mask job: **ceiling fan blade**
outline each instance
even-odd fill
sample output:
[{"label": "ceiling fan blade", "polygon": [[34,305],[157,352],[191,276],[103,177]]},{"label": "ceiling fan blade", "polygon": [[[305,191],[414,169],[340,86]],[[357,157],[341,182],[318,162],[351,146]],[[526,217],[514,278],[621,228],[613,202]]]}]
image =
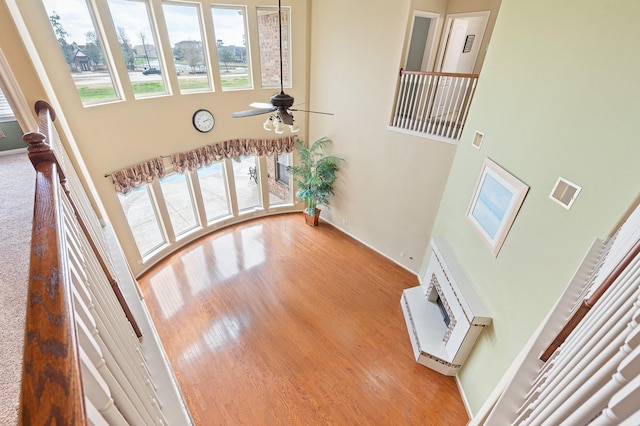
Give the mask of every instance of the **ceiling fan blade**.
[{"label": "ceiling fan blade", "polygon": [[290,108],[291,111],[295,111],[312,113],[328,115],[334,115],[334,113],[325,112],[315,111],[310,110],[296,109]]},{"label": "ceiling fan blade", "polygon": [[272,104],[270,103],[258,102],[254,102],[250,104],[251,107],[256,108],[265,109],[269,108],[273,108]]},{"label": "ceiling fan blade", "polygon": [[270,113],[276,110],[276,108],[271,107],[273,108],[268,108],[248,110],[245,111],[235,112],[231,114],[232,118],[236,118],[252,116]]},{"label": "ceiling fan blade", "polygon": [[284,110],[280,110],[280,117],[283,124],[288,125],[293,125],[294,120],[293,117],[288,111]]}]

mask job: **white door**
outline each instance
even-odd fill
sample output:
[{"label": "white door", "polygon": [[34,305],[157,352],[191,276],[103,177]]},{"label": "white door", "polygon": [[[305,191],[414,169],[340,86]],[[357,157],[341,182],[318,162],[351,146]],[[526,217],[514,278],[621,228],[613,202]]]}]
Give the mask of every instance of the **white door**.
[{"label": "white door", "polygon": [[[458,14],[447,16],[446,25],[441,45],[438,71],[449,73],[471,74],[473,72],[488,20],[490,11],[467,14]],[[454,77],[441,77],[430,117],[435,118],[450,115],[455,115],[458,107],[452,99],[461,99],[455,91],[460,89],[450,87]]]},{"label": "white door", "polygon": [[464,73],[470,73],[472,70],[462,70],[458,69],[465,66],[467,62],[462,60],[463,52],[466,38],[468,33],[469,21],[466,19],[457,18],[452,20],[449,29],[448,36],[441,65],[441,72]]},{"label": "white door", "polygon": [[490,11],[465,14],[461,14],[449,15],[446,20],[442,43],[441,44],[439,65],[436,70],[442,72],[467,73],[473,73],[474,69],[489,17]]}]

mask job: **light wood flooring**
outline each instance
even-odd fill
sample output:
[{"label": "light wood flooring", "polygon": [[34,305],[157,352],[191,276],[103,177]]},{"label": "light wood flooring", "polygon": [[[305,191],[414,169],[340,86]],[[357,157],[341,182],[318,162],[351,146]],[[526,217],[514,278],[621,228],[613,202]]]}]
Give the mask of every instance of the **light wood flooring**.
[{"label": "light wood flooring", "polygon": [[236,225],[202,238],[166,259],[138,280],[196,425],[466,425],[468,417],[454,379],[434,372],[416,363],[413,356],[400,304],[402,289],[419,285],[415,276],[325,222],[316,228],[308,227],[298,213],[268,217]]}]

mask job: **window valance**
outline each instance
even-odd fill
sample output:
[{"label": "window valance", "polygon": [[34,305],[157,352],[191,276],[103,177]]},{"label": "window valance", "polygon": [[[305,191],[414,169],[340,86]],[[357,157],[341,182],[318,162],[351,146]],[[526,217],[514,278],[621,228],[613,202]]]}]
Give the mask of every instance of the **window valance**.
[{"label": "window valance", "polygon": [[116,191],[125,194],[132,190],[145,184],[153,182],[156,179],[162,179],[165,175],[165,169],[162,158],[158,157],[148,161],[114,172],[110,174]]},{"label": "window valance", "polygon": [[290,136],[286,137],[273,139],[235,139],[209,145],[187,152],[171,155],[171,161],[174,171],[182,173],[188,170],[192,171],[209,165],[216,161],[220,161],[226,158],[237,158],[241,156],[252,155],[271,155],[292,152],[295,146],[296,136]]},{"label": "window valance", "polygon": [[[228,158],[235,158],[248,155],[272,155],[292,152],[295,146],[296,136],[291,136],[273,139],[233,139],[201,147],[187,152],[170,155],[171,164],[175,172],[182,173],[188,170],[192,171],[210,165],[215,162]],[[166,173],[162,157],[158,157],[151,160],[117,171],[110,174],[116,191],[125,194],[134,189],[164,177]]]}]

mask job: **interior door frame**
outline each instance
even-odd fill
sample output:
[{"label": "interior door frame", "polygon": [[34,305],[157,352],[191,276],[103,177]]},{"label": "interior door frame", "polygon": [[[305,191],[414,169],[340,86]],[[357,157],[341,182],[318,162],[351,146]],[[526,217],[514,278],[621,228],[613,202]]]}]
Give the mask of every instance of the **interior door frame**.
[{"label": "interior door frame", "polygon": [[[435,72],[440,72],[442,68],[442,64],[447,46],[451,25],[454,19],[475,18],[484,18],[481,34],[482,36],[481,40],[475,40],[481,45],[484,40],[484,36],[487,28],[491,11],[480,11],[478,12],[466,12],[446,15],[444,22],[444,26],[440,43],[437,59],[434,66]],[[476,52],[474,59],[474,68],[479,52],[479,48]]]},{"label": "interior door frame", "polygon": [[407,48],[405,53],[404,64],[407,64],[409,57],[409,46],[413,36],[415,21],[416,17],[427,18],[431,20],[422,60],[421,71],[427,71],[433,69],[436,56],[436,43],[438,38],[437,36],[441,31],[442,20],[440,14],[433,12],[417,10],[414,10],[411,19],[411,30],[406,44]]}]

